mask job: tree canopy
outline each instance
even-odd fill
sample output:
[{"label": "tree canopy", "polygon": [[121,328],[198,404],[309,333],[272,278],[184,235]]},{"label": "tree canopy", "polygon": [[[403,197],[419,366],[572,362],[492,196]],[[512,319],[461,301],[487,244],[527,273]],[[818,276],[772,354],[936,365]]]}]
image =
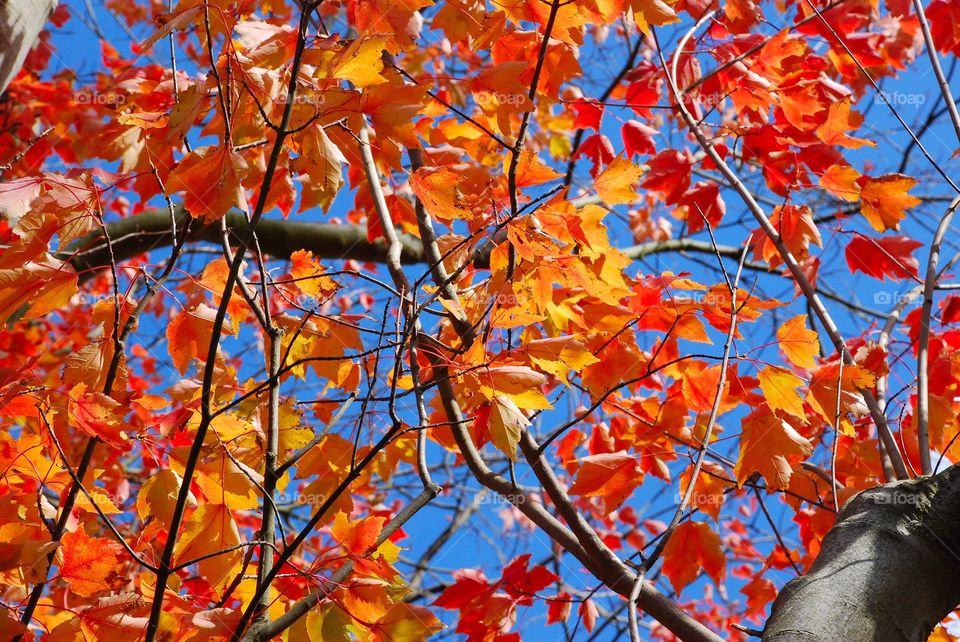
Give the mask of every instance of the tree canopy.
[{"label": "tree canopy", "polygon": [[960,8],[951,0],[405,0],[104,0],[61,4],[12,0],[0,9],[0,322],[0,639],[21,641],[366,642],[572,640],[949,641],[960,637],[960,302],[953,217],[960,202],[960,113],[952,91],[960,48]]}]

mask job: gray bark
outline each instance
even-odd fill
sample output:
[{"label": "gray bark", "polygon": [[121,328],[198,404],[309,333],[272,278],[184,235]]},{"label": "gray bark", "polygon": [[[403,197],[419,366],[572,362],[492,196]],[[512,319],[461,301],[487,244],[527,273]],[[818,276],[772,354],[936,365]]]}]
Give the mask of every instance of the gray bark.
[{"label": "gray bark", "polygon": [[842,508],[836,525],[827,535],[816,560],[807,574],[788,583],[779,593],[763,634],[764,642],[921,642],[927,639],[936,624],[960,604],[960,465],[954,465],[938,475],[893,483],[859,493]]},{"label": "gray bark", "polygon": [[39,34],[57,3],[57,0],[0,0],[0,94],[4,91],[19,71],[27,54],[36,42]]}]

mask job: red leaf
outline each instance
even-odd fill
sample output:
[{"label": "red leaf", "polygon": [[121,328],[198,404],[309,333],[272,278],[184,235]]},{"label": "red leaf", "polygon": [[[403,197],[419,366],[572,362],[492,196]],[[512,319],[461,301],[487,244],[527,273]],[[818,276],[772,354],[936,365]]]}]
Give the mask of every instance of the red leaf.
[{"label": "red leaf", "polygon": [[924,243],[902,236],[886,237],[876,239],[857,234],[848,244],[845,251],[846,260],[851,270],[861,272],[882,281],[888,276],[893,280],[917,277],[919,265],[917,259],[912,256],[912,252]]},{"label": "red leaf", "polygon": [[638,121],[634,120],[629,120],[622,126],[621,131],[626,154],[629,157],[635,154],[654,154],[656,151],[653,136],[659,133],[657,130]]}]

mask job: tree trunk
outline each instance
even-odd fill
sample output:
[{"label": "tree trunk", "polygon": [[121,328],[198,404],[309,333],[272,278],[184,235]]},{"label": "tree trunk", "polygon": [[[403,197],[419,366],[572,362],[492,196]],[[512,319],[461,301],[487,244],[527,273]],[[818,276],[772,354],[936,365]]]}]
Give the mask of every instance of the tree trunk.
[{"label": "tree trunk", "polygon": [[960,603],[960,465],[955,465],[938,475],[894,483],[862,492],[850,500],[840,512],[837,523],[826,536],[818,556],[808,573],[789,582],[779,593],[763,634],[764,642],[921,642],[927,639],[934,627]]},{"label": "tree trunk", "polygon": [[57,3],[57,0],[0,0],[0,94],[4,91],[19,71],[27,54],[34,45],[39,34]]}]

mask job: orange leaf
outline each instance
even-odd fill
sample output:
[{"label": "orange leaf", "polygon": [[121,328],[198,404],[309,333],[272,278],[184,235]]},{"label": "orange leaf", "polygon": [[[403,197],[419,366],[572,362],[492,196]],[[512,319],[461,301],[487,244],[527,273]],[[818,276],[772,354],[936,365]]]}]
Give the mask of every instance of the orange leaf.
[{"label": "orange leaf", "polygon": [[855,131],[860,127],[863,121],[863,115],[850,111],[851,104],[849,98],[831,105],[828,109],[827,119],[821,126],[817,128],[816,133],[826,145],[844,147],[854,149],[866,146],[876,147],[875,142],[848,136],[847,132]]},{"label": "orange leaf", "polygon": [[794,463],[811,453],[813,449],[811,442],[798,433],[789,423],[777,415],[766,405],[762,405],[743,419],[739,454],[734,471],[738,484],[742,485],[754,472],[760,472],[770,487],[782,490],[788,487]]},{"label": "orange leaf", "polygon": [[208,554],[221,553],[198,562],[199,572],[211,585],[216,593],[230,581],[236,573],[243,558],[243,550],[233,548],[241,542],[238,528],[229,509],[222,504],[204,504],[194,511],[186,521],[186,525],[177,542],[175,553],[175,564],[182,564]]},{"label": "orange leaf", "polygon": [[601,497],[604,503],[604,514],[608,514],[618,507],[642,481],[643,475],[638,458],[621,450],[621,452],[592,455],[579,459],[581,466],[577,473],[574,483],[570,488],[569,493],[576,496]]},{"label": "orange leaf", "polygon": [[99,392],[87,392],[85,383],[79,383],[70,391],[68,409],[70,418],[74,425],[90,435],[101,439],[109,444],[120,445],[126,441],[127,437],[123,430],[126,426],[123,417],[128,410],[112,398]]},{"label": "orange leaf", "polygon": [[709,575],[717,585],[721,583],[725,573],[726,559],[722,550],[720,537],[707,523],[687,521],[677,526],[663,550],[663,565],[662,570],[678,593],[697,578],[701,569]]},{"label": "orange leaf", "polygon": [[796,390],[804,381],[788,371],[776,366],[769,366],[762,369],[758,374],[759,385],[767,403],[773,411],[782,410],[801,419],[805,416],[802,399]]},{"label": "orange leaf", "polygon": [[345,513],[341,512],[336,515],[331,529],[332,537],[352,556],[362,556],[367,554],[375,547],[386,518],[381,516],[376,516],[350,521]]},{"label": "orange leaf", "polygon": [[58,563],[61,578],[69,583],[72,592],[85,597],[91,596],[99,592],[118,590],[127,583],[128,579],[119,573],[125,553],[120,545],[114,541],[104,538],[91,538],[81,529],[63,535],[59,552],[62,560]]},{"label": "orange leaf", "polygon": [[38,317],[64,306],[77,291],[77,274],[71,266],[48,255],[44,255],[36,261],[31,261],[21,266],[7,269],[0,269],[0,321],[8,321],[12,318],[28,320]]},{"label": "orange leaf", "polygon": [[819,354],[819,341],[817,333],[807,327],[807,315],[798,315],[785,322],[777,331],[776,335],[781,348],[791,363],[800,368],[812,368],[815,364],[815,359]]},{"label": "orange leaf", "polygon": [[372,642],[419,642],[427,639],[445,627],[427,608],[402,601],[393,605],[372,627],[373,633]]},{"label": "orange leaf", "polygon": [[410,184],[411,188],[423,204],[427,212],[439,220],[448,220],[453,218],[472,219],[474,215],[459,188],[462,178],[457,172],[445,167],[440,168],[420,168],[410,176]]},{"label": "orange leaf", "polygon": [[820,186],[839,198],[849,202],[854,202],[859,199],[861,190],[858,180],[863,176],[855,169],[849,165],[837,163],[831,166],[818,179]]},{"label": "orange leaf", "polygon": [[865,217],[877,231],[882,232],[890,229],[899,230],[899,221],[906,217],[905,210],[920,204],[921,200],[908,194],[909,190],[918,184],[916,180],[901,174],[891,174],[875,178],[865,177],[860,181],[861,187],[861,211]]},{"label": "orange leaf", "polygon": [[248,170],[247,164],[237,152],[220,147],[204,147],[190,152],[169,175],[166,185],[169,192],[184,191],[184,207],[195,218],[201,218],[208,223],[219,220],[235,205],[245,212],[248,211],[246,198],[241,183]]},{"label": "orange leaf", "polygon": [[[166,336],[168,343],[168,350],[174,364],[183,375],[185,373],[192,359],[197,358],[202,362],[206,361],[210,343],[212,339],[213,325],[217,311],[205,304],[201,303],[194,308],[181,311],[169,324],[166,331]],[[229,326],[224,324],[223,333],[231,333]]]},{"label": "orange leaf", "polygon": [[599,196],[607,205],[616,205],[634,202],[639,198],[635,187],[643,171],[626,158],[617,157],[597,176],[594,185]]}]

